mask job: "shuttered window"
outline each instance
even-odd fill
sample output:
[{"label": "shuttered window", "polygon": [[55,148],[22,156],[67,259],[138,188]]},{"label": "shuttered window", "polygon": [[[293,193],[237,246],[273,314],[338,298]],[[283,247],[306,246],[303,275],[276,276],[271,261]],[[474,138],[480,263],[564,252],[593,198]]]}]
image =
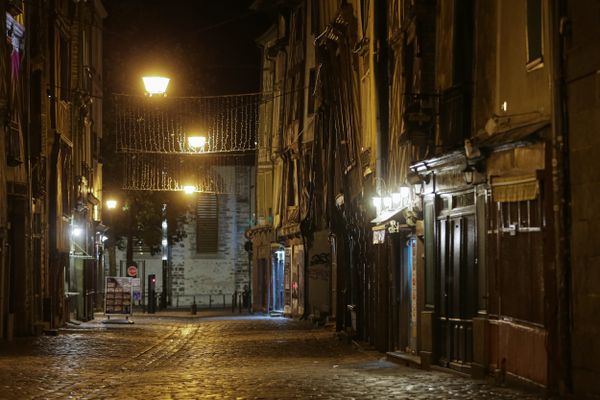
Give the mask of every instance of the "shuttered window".
[{"label": "shuttered window", "polygon": [[197,253],[218,253],[218,197],[214,194],[207,194],[203,193],[198,195],[196,214],[196,245]]}]

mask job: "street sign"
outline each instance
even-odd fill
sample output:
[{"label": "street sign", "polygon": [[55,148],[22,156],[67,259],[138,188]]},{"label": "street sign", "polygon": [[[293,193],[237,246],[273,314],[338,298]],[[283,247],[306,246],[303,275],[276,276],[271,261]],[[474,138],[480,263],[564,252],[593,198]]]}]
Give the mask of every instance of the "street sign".
[{"label": "street sign", "polygon": [[127,268],[127,275],[130,277],[137,277],[137,267],[133,265],[132,265]]}]

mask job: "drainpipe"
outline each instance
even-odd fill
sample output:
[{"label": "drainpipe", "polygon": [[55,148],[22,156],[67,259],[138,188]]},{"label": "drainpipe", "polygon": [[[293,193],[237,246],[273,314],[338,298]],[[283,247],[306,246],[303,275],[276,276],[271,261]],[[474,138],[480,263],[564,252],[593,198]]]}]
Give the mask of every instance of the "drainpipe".
[{"label": "drainpipe", "polygon": [[371,2],[371,11],[375,17],[374,22],[374,54],[376,95],[375,97],[377,117],[376,140],[376,175],[377,179],[376,188],[377,192],[381,194],[381,183],[386,174],[388,143],[389,111],[388,107],[389,93],[388,65],[387,24],[387,0],[383,0],[379,2],[378,7],[374,7],[373,2]]},{"label": "drainpipe", "polygon": [[[374,17],[375,60],[375,75],[377,114],[376,141],[376,190],[379,195],[383,195],[382,189],[382,184],[387,176],[387,162],[389,127],[389,88],[388,65],[388,43],[387,39],[388,29],[387,23],[388,15],[388,0],[381,0],[376,8],[371,1],[372,10]],[[377,297],[372,298],[373,309],[376,317],[370,320],[374,322],[375,326],[384,327],[386,322],[382,318],[388,318],[384,313],[379,313],[380,308]],[[376,343],[379,335],[379,329],[367,323],[368,328],[363,330],[374,337]],[[381,274],[381,270],[384,266],[374,262],[377,270],[376,276]],[[371,289],[370,296],[376,296]],[[360,310],[364,317],[366,310]],[[372,332],[367,332],[367,329]]]},{"label": "drainpipe", "polygon": [[551,29],[550,36],[552,56],[551,80],[552,84],[552,175],[553,183],[552,187],[554,230],[554,261],[556,268],[557,310],[556,341],[558,353],[555,367],[551,365],[550,377],[557,377],[558,387],[553,389],[563,394],[572,392],[571,365],[571,334],[570,330],[571,316],[570,306],[571,290],[570,239],[571,230],[570,215],[569,157],[568,136],[568,125],[563,65],[564,47],[564,29],[567,23],[566,11],[566,0],[553,0],[550,9],[550,23]]},{"label": "drainpipe", "polygon": [[[27,115],[26,120],[26,130],[27,172],[27,185],[28,189],[27,204],[26,210],[28,219],[27,223],[26,246],[27,251],[26,264],[30,274],[34,274],[32,264],[33,259],[32,250],[32,236],[33,230],[32,201],[33,203],[32,188],[31,159],[31,123],[30,108],[31,104],[30,97],[30,88],[31,66],[30,58],[31,36],[29,33],[31,16],[29,12],[26,12],[25,19],[26,28],[25,41],[25,70],[22,76],[25,81],[25,87],[26,111]],[[32,302],[32,309],[29,317],[30,329],[33,333],[34,316],[40,300],[35,301],[35,295],[31,292]],[[30,290],[34,291],[33,284],[33,275],[28,283]]]}]

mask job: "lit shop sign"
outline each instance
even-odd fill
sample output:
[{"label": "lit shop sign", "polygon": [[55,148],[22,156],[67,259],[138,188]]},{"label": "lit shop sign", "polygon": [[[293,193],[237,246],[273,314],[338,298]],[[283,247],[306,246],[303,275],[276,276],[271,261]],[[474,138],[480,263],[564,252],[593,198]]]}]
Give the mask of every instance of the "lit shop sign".
[{"label": "lit shop sign", "polygon": [[380,226],[373,228],[373,244],[383,244],[385,240],[385,236],[386,230],[385,226]]},{"label": "lit shop sign", "polygon": [[388,195],[384,196],[376,196],[372,198],[372,203],[376,210],[378,217],[384,213],[404,208],[410,206],[411,196],[411,189],[408,187],[401,187],[399,192],[393,192]]}]

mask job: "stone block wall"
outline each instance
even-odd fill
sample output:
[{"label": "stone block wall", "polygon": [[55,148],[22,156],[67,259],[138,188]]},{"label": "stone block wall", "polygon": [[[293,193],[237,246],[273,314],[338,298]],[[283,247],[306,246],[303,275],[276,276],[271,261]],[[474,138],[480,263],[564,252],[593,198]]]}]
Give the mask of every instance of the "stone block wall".
[{"label": "stone block wall", "polygon": [[171,259],[173,304],[183,306],[191,304],[194,300],[202,306],[208,304],[211,295],[215,304],[222,304],[224,295],[227,303],[231,302],[231,296],[234,291],[240,291],[249,283],[248,268],[248,255],[244,248],[245,239],[244,234],[250,225],[251,209],[250,211],[251,167],[242,166],[217,168],[224,181],[231,182],[230,188],[232,193],[218,195],[219,229],[218,252],[213,254],[199,254],[196,250],[196,223],[194,213],[189,213],[184,229],[187,236],[182,242],[174,244],[171,250]]},{"label": "stone block wall", "polygon": [[598,243],[600,236],[600,159],[597,152],[600,147],[600,65],[600,27],[597,16],[600,15],[600,3],[592,0],[584,0],[576,2],[568,2],[567,10],[571,29],[567,51],[566,78],[567,84],[568,130],[570,167],[571,201],[571,302],[572,311],[571,356],[574,392],[577,398],[600,396],[600,366],[596,360],[600,357],[600,325],[598,317],[600,310],[600,247]]},{"label": "stone block wall", "polygon": [[[208,305],[211,298],[215,306],[222,306],[224,301],[229,306],[234,291],[240,291],[249,283],[248,254],[244,248],[245,240],[244,233],[250,226],[251,212],[252,184],[251,175],[254,167],[242,166],[217,167],[220,176],[227,184],[228,194],[218,194],[218,253],[200,254],[196,252],[196,233],[195,202],[191,196],[186,222],[183,226],[187,236],[180,242],[171,245],[169,258],[172,307],[183,307],[191,305],[194,301],[202,307]],[[147,254],[134,253],[135,261],[144,261],[146,268],[146,274],[155,273],[157,280],[157,292],[162,291],[162,264],[161,255],[151,256]],[[125,251],[117,250],[117,270],[121,261],[126,259]]]}]

